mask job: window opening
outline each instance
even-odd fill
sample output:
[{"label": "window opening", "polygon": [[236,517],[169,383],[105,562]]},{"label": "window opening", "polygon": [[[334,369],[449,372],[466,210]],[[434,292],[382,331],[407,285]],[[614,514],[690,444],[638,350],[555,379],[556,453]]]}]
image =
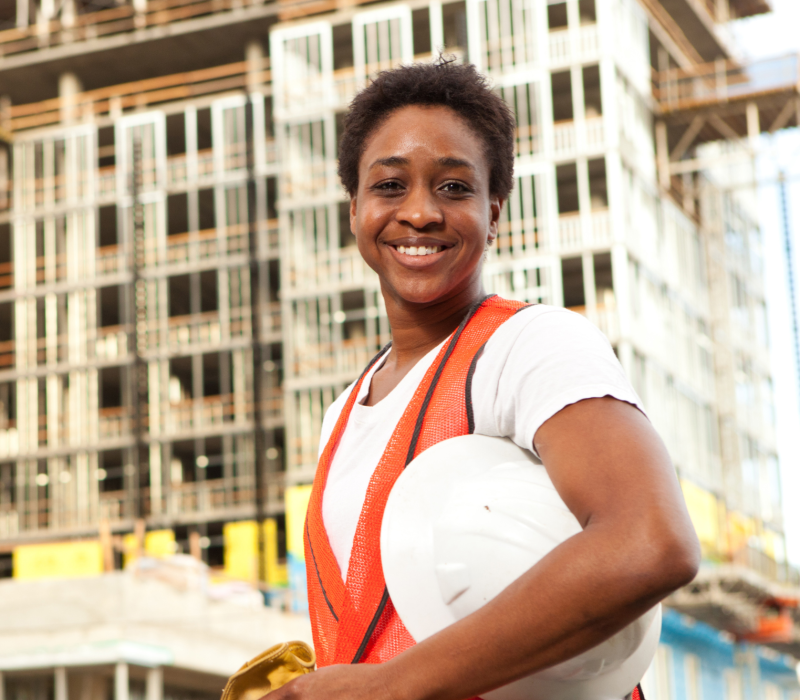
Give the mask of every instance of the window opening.
[{"label": "window opening", "polygon": [[198,151],[210,150],[212,147],[211,108],[204,108],[197,111],[197,147]]},{"label": "window opening", "polygon": [[188,198],[186,193],[180,193],[167,196],[167,235],[172,235],[181,234],[187,232],[189,228],[188,223]]},{"label": "window opening", "polygon": [[605,158],[589,160],[588,164],[591,206],[592,210],[601,210],[608,208],[608,195],[606,171]]},{"label": "window opening", "polygon": [[548,26],[550,31],[568,28],[568,22],[567,5],[565,1],[560,3],[552,4],[548,6]]},{"label": "window opening", "polygon": [[172,156],[186,153],[186,137],[185,114],[181,112],[175,114],[167,115],[166,120],[166,131],[167,155]]},{"label": "window opening", "polygon": [[466,56],[468,48],[467,35],[466,2],[462,1],[443,5],[442,10],[443,34],[444,32],[445,49],[450,50],[460,50]]},{"label": "window opening", "polygon": [[118,286],[109,286],[98,289],[99,321],[99,327],[117,326],[121,324],[121,317],[120,313],[121,305],[121,288]]},{"label": "window opening", "polygon": [[354,64],[352,26],[349,22],[344,24],[333,26],[332,30],[333,46],[333,69],[338,70],[352,68]]},{"label": "window opening", "polygon": [[583,68],[583,83],[585,110],[585,114],[587,118],[596,117],[602,115],[602,103],[599,64],[592,66],[587,66]]},{"label": "window opening", "polygon": [[598,306],[609,309],[614,307],[615,303],[613,284],[611,253],[596,253],[593,260],[596,298]]},{"label": "window opening", "polygon": [[199,228],[203,231],[215,228],[215,210],[214,193],[213,189],[200,189],[198,193],[199,223]]},{"label": "window opening", "polygon": [[552,73],[551,77],[552,100],[553,110],[553,119],[555,123],[574,120],[574,109],[572,93],[572,82],[570,70]]},{"label": "window opening", "polygon": [[190,302],[190,276],[187,274],[168,278],[168,305],[170,317],[189,315],[191,313]]},{"label": "window opening", "polygon": [[432,52],[431,39],[431,32],[430,11],[428,7],[424,7],[412,11],[413,39],[413,49],[414,55],[428,54]]},{"label": "window opening", "polygon": [[101,248],[118,245],[117,220],[117,210],[115,205],[110,206],[100,207],[98,217],[99,230],[98,243]]},{"label": "window opening", "polygon": [[200,273],[200,292],[201,302],[200,309],[201,313],[212,312],[219,310],[218,289],[218,275],[216,270],[208,270]]},{"label": "window opening", "polygon": [[596,23],[597,21],[596,7],[595,0],[579,0],[579,16],[581,25],[592,24]]},{"label": "window opening", "polygon": [[575,212],[579,211],[577,172],[577,168],[575,162],[556,166],[558,209],[560,214]]}]

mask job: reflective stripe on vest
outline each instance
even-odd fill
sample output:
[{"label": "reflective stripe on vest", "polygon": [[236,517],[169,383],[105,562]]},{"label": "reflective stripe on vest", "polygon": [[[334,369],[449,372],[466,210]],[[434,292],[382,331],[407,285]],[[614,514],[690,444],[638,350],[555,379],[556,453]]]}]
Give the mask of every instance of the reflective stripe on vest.
[{"label": "reflective stripe on vest", "polygon": [[484,345],[497,328],[526,304],[490,296],[474,306],[431,364],[399,422],[371,479],[358,523],[345,584],[329,542],[322,518],[322,498],[330,466],[366,373],[385,354],[388,346],[371,362],[352,390],[320,458],[308,510],[305,532],[305,552],[310,616],[318,667],[344,663],[379,663],[387,661],[415,643],[395,612],[386,587],[381,564],[380,530],[387,499],[396,480],[410,461],[424,450],[441,441],[473,432],[474,426],[470,394],[472,374]]}]

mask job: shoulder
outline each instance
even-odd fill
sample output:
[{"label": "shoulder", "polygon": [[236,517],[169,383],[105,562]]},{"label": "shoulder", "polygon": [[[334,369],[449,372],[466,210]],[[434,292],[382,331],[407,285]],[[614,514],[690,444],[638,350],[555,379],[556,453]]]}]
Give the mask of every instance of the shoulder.
[{"label": "shoulder", "polygon": [[332,433],[338,419],[347,401],[357,382],[355,380],[332,402],[325,412],[320,432],[319,455],[323,451]]},{"label": "shoulder", "polygon": [[477,363],[470,388],[475,420],[475,431],[481,434],[511,437],[519,445],[531,450],[535,432],[544,421],[566,406],[584,399],[611,396],[641,408],[641,403],[630,383],[606,336],[586,318],[566,309],[543,305],[523,308],[498,328],[486,344],[484,351]]},{"label": "shoulder", "polygon": [[572,344],[577,340],[582,341],[582,345],[590,345],[599,344],[610,349],[610,345],[604,334],[583,316],[564,308],[540,304],[522,308],[498,328],[486,344],[486,352],[507,354],[513,351],[515,345],[535,342],[538,352],[554,351],[566,344]]}]

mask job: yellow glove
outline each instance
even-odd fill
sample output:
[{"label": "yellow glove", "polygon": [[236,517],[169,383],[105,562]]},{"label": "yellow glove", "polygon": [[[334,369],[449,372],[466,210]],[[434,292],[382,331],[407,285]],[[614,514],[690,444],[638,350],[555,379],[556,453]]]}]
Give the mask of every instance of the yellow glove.
[{"label": "yellow glove", "polygon": [[229,679],[224,689],[221,700],[257,700],[272,691],[284,685],[293,679],[314,670],[316,658],[313,650],[302,641],[293,641],[273,646],[245,664],[234,674]]}]

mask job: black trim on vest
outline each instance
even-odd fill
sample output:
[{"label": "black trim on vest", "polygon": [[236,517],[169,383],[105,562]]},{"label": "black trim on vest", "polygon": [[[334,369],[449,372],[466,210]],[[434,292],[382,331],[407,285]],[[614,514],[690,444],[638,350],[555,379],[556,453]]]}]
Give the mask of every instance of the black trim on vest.
[{"label": "black trim on vest", "polygon": [[306,518],[306,537],[307,537],[314,567],[323,595],[325,601],[332,615],[337,622],[340,621],[328,597],[318,568],[308,527],[308,521]]},{"label": "black trim on vest", "polygon": [[465,389],[465,403],[468,425],[468,434],[473,434],[475,429],[474,413],[472,397],[472,387],[473,377],[477,364],[485,349],[486,341],[480,347],[475,354],[470,364],[466,378]]},{"label": "black trim on vest", "polygon": [[[419,411],[406,460],[405,467],[412,461],[421,431],[424,417],[436,386],[445,366],[466,326],[486,300],[495,295],[488,295],[472,305],[450,340],[446,351],[435,373]],[[359,662],[363,655],[374,631],[384,611],[389,598],[388,588],[385,587],[381,600],[377,609],[361,643],[351,663],[355,664]]]},{"label": "black trim on vest", "polygon": [[352,664],[357,664],[362,657],[378,623],[384,611],[389,598],[388,588],[385,586],[381,600],[374,616],[351,663]]},{"label": "black trim on vest", "polygon": [[452,353],[462,333],[471,319],[483,304],[490,298],[496,295],[488,295],[477,302],[469,309],[465,317],[453,335],[444,356],[435,373],[427,392],[419,412],[406,460],[405,466],[407,466],[413,459],[427,409],[444,368]]},{"label": "black trim on vest", "polygon": [[[308,521],[307,517],[305,523],[306,531],[306,535],[311,553],[315,571],[323,594],[324,599],[330,611],[337,623],[339,619],[329,599],[316,562],[312,541],[308,527]],[[358,382],[362,381],[364,377],[374,365],[391,347],[391,340],[387,345],[382,348],[370,361],[360,376]]]},{"label": "black trim on vest", "polygon": [[[468,434],[474,434],[475,427],[473,401],[472,400],[472,388],[473,378],[477,365],[478,360],[482,356],[489,339],[477,350],[470,364],[467,375],[465,385],[465,403],[468,425]],[[521,311],[536,304],[526,304],[515,311],[513,315],[515,315]]]}]

